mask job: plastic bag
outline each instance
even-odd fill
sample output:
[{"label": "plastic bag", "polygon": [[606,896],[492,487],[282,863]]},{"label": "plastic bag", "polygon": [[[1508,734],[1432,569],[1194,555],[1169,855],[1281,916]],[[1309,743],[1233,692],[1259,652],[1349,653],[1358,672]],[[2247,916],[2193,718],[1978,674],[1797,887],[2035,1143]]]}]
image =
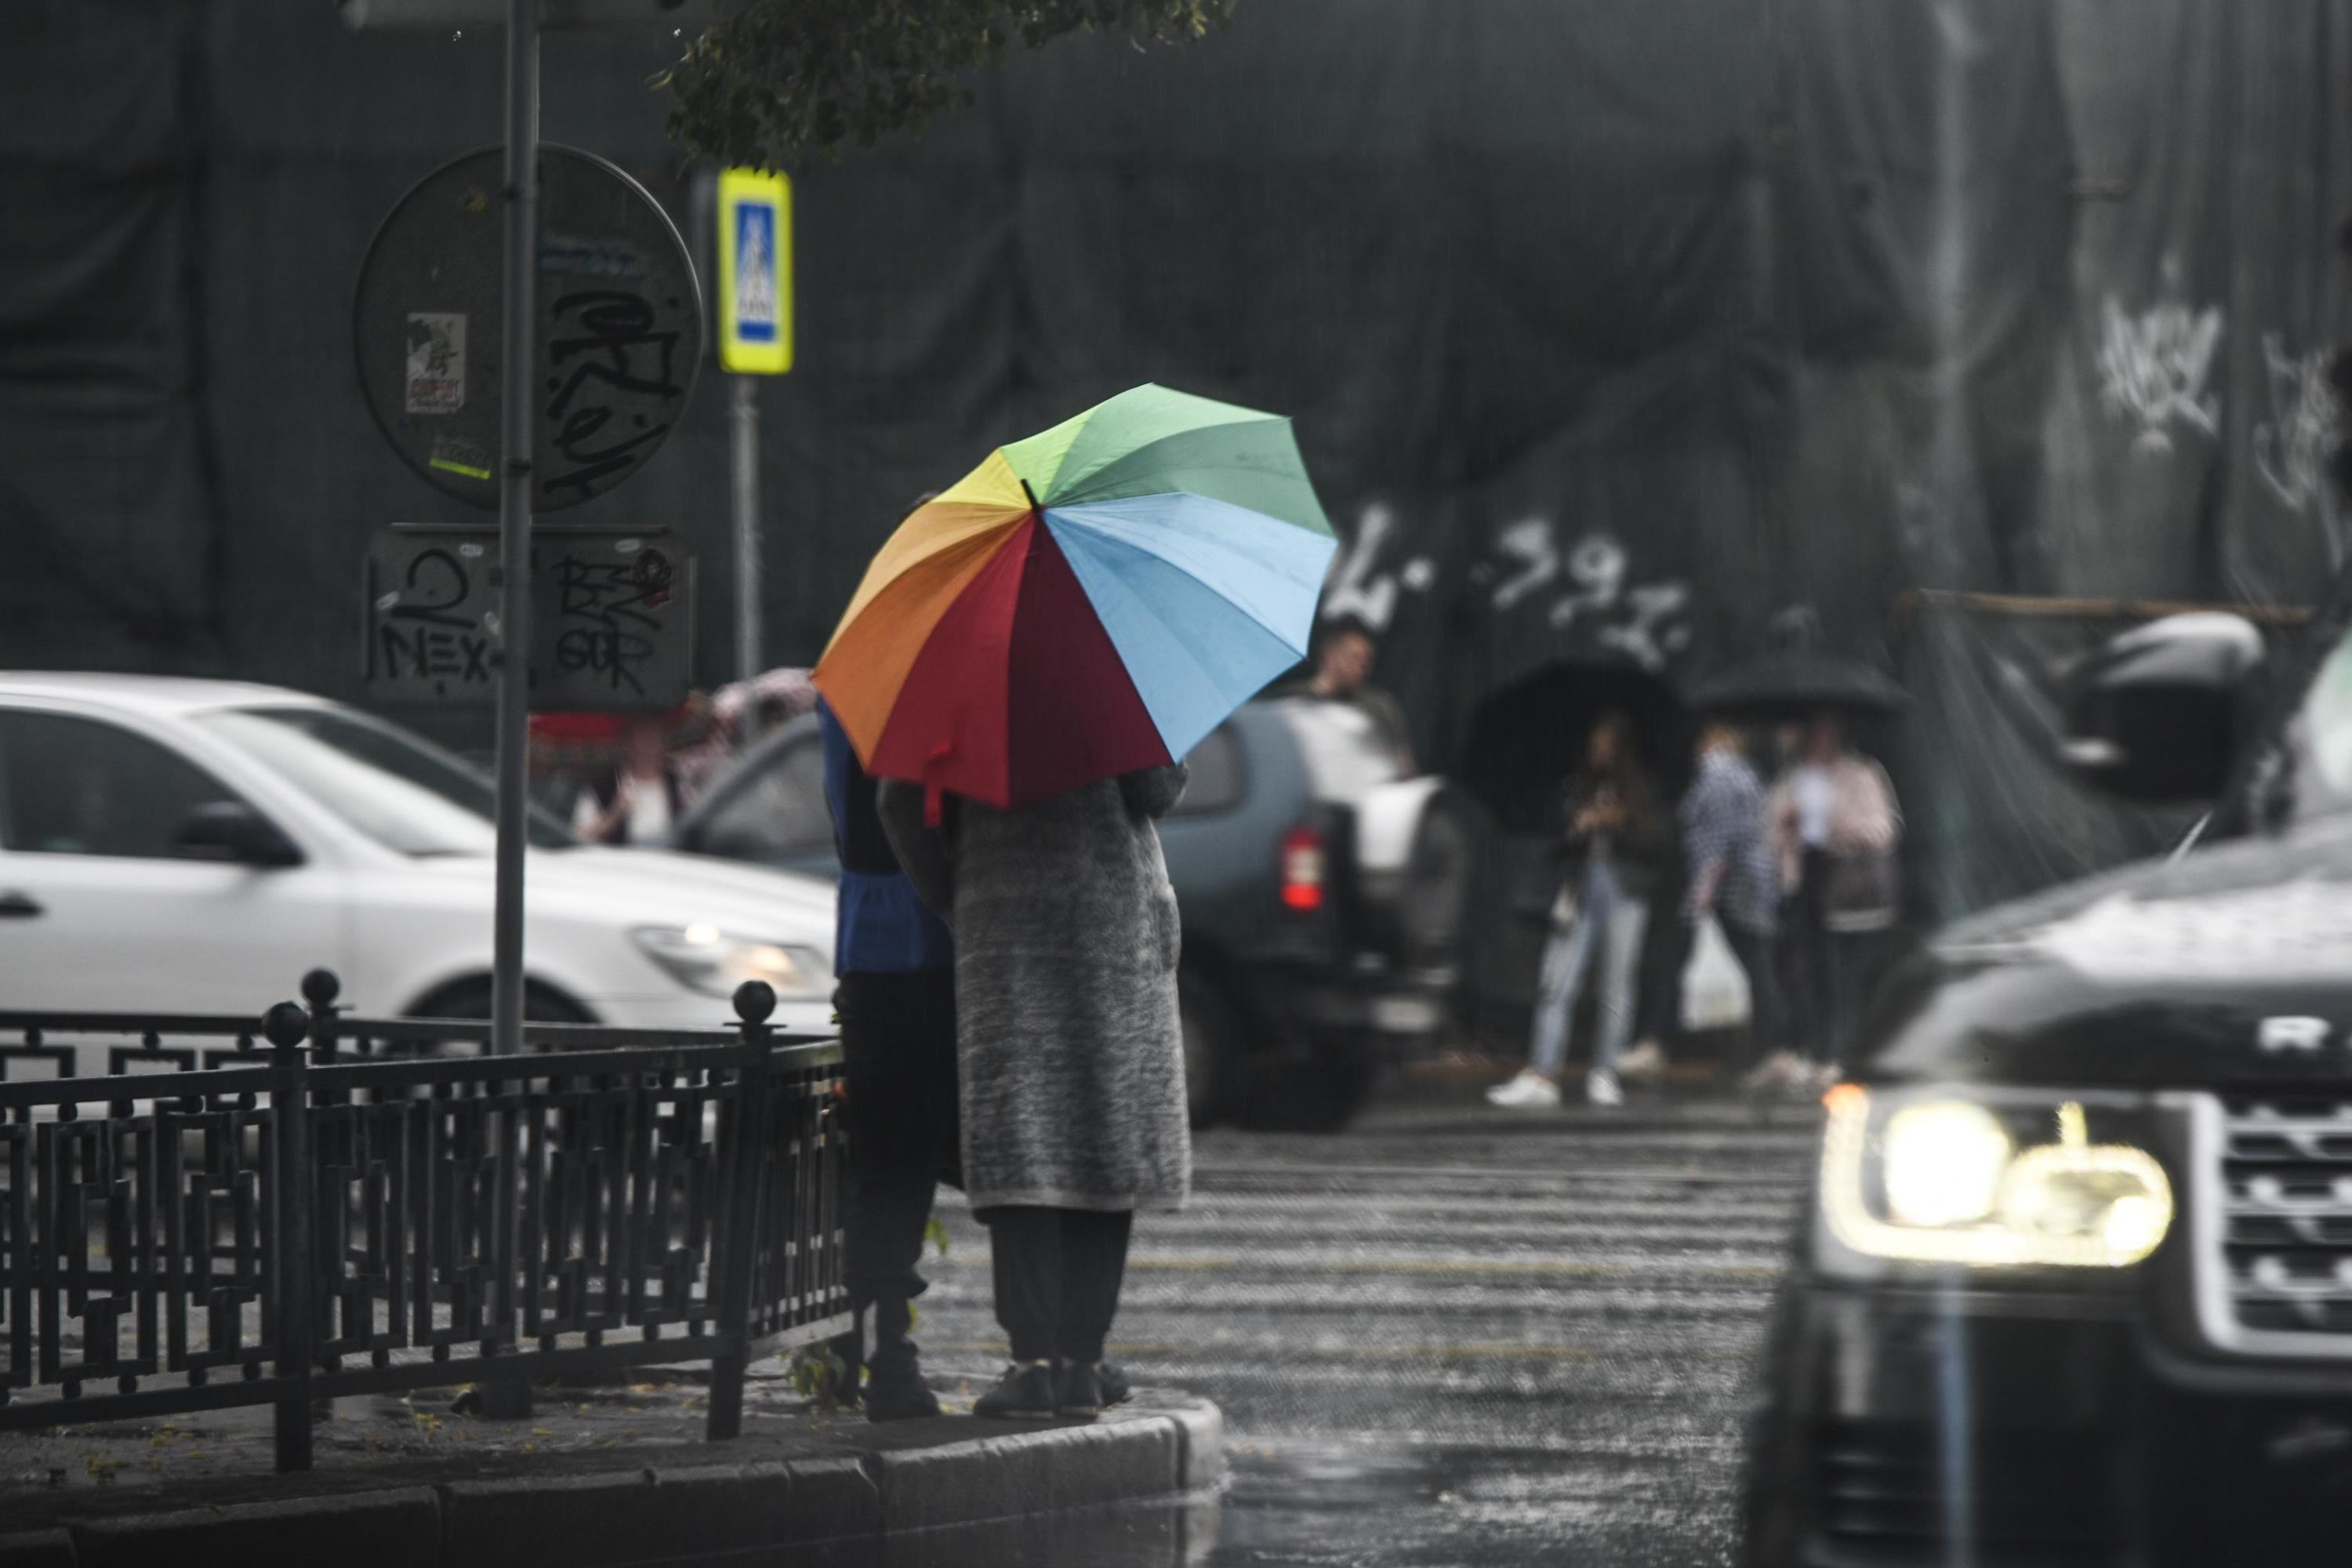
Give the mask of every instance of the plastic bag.
[{"label": "plastic bag", "polygon": [[1717,919],[1709,915],[1697,923],[1690,956],[1683,970],[1681,992],[1681,1023],[1686,1032],[1696,1033],[1733,1027],[1748,1022],[1752,1012],[1748,980],[1724,935]]}]

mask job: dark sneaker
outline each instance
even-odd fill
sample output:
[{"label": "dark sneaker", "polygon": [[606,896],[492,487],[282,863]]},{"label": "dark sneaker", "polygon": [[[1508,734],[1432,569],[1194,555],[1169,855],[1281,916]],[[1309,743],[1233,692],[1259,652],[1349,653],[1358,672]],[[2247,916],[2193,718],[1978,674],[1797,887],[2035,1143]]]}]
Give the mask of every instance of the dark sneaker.
[{"label": "dark sneaker", "polygon": [[1039,1363],[1012,1366],[997,1385],[976,1402],[972,1414],[982,1418],[1050,1420],[1057,1415],[1054,1373],[1050,1363]]},{"label": "dark sneaker", "polygon": [[1066,1364],[1060,1369],[1055,1384],[1058,1413],[1064,1416],[1090,1417],[1098,1415],[1106,1403],[1095,1366],[1074,1363]]},{"label": "dark sneaker", "polygon": [[864,1392],[864,1403],[868,1422],[881,1423],[940,1415],[939,1400],[910,1360],[903,1365],[875,1365]]},{"label": "dark sneaker", "polygon": [[1123,1369],[1107,1362],[1096,1363],[1093,1371],[1100,1391],[1102,1407],[1107,1409],[1126,1404],[1132,1392],[1130,1381]]}]

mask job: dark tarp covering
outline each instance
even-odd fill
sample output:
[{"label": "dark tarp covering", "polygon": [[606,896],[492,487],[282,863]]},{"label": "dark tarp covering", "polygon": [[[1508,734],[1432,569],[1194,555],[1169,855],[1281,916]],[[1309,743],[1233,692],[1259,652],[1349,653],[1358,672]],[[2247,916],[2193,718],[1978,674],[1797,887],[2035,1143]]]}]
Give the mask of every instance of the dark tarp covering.
[{"label": "dark tarp covering", "polygon": [[[1919,705],[1887,742],[1910,813],[1921,912],[1945,915],[2154,845],[2174,826],[2085,802],[2046,762],[2046,665],[2105,626],[1892,608],[1907,587],[2307,603],[2342,547],[2342,518],[2318,478],[2327,408],[2316,365],[2347,324],[2330,227],[2352,204],[2352,0],[1245,0],[1232,33],[1174,54],[1078,39],[1019,61],[924,139],[802,172],[798,184],[799,368],[762,395],[770,655],[808,659],[897,514],[995,445],[1147,378],[1290,413],[1347,547],[1329,602],[1388,629],[1382,666],[1438,761],[1459,760],[1484,697],[1564,659],[1699,675],[1797,619],[1903,675]],[[347,309],[373,226],[415,177],[499,132],[500,38],[347,35],[324,0],[26,0],[0,135],[0,663],[205,668],[355,693],[361,551],[386,521],[463,520],[395,463],[353,388]],[[614,156],[697,227],[692,184],[646,82],[672,46],[661,37],[550,39],[545,133]],[[705,560],[704,669],[717,676],[729,639],[724,387],[708,375],[688,426],[640,479],[566,519],[681,528]]]}]

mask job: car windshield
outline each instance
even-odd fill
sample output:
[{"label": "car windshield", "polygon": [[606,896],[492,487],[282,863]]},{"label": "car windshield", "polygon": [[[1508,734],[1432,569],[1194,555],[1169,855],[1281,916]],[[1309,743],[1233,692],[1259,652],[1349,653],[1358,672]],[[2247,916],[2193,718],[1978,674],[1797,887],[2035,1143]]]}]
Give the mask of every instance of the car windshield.
[{"label": "car windshield", "polygon": [[[391,725],[347,710],[306,706],[220,710],[202,716],[202,722],[366,837],[399,853],[415,857],[491,855],[495,848],[495,790],[490,779],[447,754]],[[578,841],[543,813],[533,812],[530,842],[540,848],[569,847]]]}]

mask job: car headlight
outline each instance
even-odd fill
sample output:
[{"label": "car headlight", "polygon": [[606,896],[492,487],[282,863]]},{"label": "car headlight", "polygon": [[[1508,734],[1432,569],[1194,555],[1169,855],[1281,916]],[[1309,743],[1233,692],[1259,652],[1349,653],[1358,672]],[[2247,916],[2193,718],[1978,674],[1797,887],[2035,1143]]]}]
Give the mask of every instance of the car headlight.
[{"label": "car headlight", "polygon": [[765,981],[781,996],[821,995],[828,986],[828,965],[819,952],[804,947],[732,935],[705,923],[678,928],[640,928],[630,933],[640,949],[676,981],[690,989],[715,996],[730,996],[743,982]]},{"label": "car headlight", "polygon": [[2093,1142],[2082,1102],[1993,1103],[1950,1095],[1888,1097],[1883,1103],[1859,1086],[1841,1083],[1828,1093],[1821,1185],[1822,1214],[1835,1240],[1853,1252],[1873,1258],[1989,1268],[2124,1268],[2152,1254],[2170,1226],[2174,1201],[2164,1169],[2151,1154],[2126,1142]]}]

